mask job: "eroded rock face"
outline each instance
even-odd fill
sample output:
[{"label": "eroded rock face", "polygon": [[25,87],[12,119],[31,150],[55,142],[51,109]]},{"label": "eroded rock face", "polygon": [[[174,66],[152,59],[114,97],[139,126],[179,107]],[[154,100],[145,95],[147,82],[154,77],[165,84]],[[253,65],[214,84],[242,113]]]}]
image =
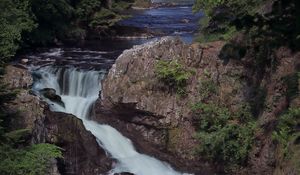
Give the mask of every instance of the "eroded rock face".
[{"label": "eroded rock face", "polygon": [[[266,75],[262,81],[261,86],[266,88],[265,108],[262,112],[258,120],[258,124],[263,128],[264,128],[263,132],[257,133],[255,145],[249,156],[250,171],[247,171],[251,174],[258,174],[256,175],[265,174],[290,174],[295,175],[298,173],[295,170],[295,165],[286,163],[287,161],[281,159],[276,146],[272,140],[272,130],[276,123],[278,118],[286,111],[288,107],[299,108],[300,106],[300,99],[299,94],[292,99],[289,98],[288,86],[285,79],[299,71],[300,59],[300,53],[295,53],[293,54],[291,50],[287,48],[282,47],[277,50],[276,55],[278,63],[276,70],[272,71],[271,75]],[[293,80],[295,84],[298,84],[298,93],[300,89],[299,83],[300,78]],[[299,151],[299,146],[292,151]]]},{"label": "eroded rock face", "polygon": [[107,157],[106,153],[98,144],[95,137],[88,131],[84,127],[82,121],[74,116],[67,114],[62,113],[54,112],[47,110],[45,114],[46,116],[44,123],[47,131],[46,142],[52,143],[59,146],[63,149],[63,155],[64,159],[60,162],[63,166],[60,170],[62,174],[85,175],[94,175],[103,174],[107,172],[111,169],[111,164],[112,160]]},{"label": "eroded rock face", "polygon": [[24,67],[20,65],[12,66],[13,65],[8,65],[7,67],[6,65],[5,75],[3,78],[4,83],[7,84],[8,84],[9,88],[20,88],[27,89],[32,85],[33,81],[32,77],[29,71]]},{"label": "eroded rock face", "polygon": [[[51,112],[47,104],[40,101],[39,97],[33,95],[29,93],[32,82],[31,74],[26,68],[13,66],[6,66],[6,73],[3,78],[3,82],[7,84],[9,89],[13,91],[17,91],[17,95],[15,99],[6,105],[7,108],[11,114],[17,113],[16,117],[12,119],[12,129],[21,129],[26,128],[31,131],[31,143],[51,143],[60,146],[63,150],[63,154],[64,160],[51,160],[49,170],[49,174],[54,175],[64,174],[81,175],[95,175],[104,174],[111,169],[111,159],[108,158],[104,150],[99,147],[95,137],[90,132],[86,131],[81,120],[74,116],[62,113]],[[56,93],[51,93],[56,98]]]},{"label": "eroded rock face", "polygon": [[[219,58],[220,52],[225,43],[215,42],[204,45],[195,44],[187,45],[175,38],[165,37],[164,38],[132,48],[123,52],[116,61],[103,82],[102,99],[97,101],[94,119],[103,123],[107,123],[115,127],[132,140],[139,151],[167,161],[180,170],[200,174],[212,174],[223,168],[214,166],[213,170],[201,159],[201,155],[194,154],[195,149],[199,143],[194,137],[196,133],[196,129],[193,123],[193,118],[191,106],[201,99],[204,92],[199,88],[202,82],[209,80],[218,87],[218,95],[209,98],[213,103],[221,104],[232,112],[236,112],[241,105],[249,102],[260,105],[262,99],[257,98],[257,88],[260,87],[266,90],[265,103],[260,110],[256,111],[259,125],[263,131],[256,134],[253,148],[249,155],[248,167],[243,170],[237,172],[237,174],[272,174],[276,165],[276,157],[275,153],[276,147],[271,139],[272,129],[277,118],[289,105],[300,104],[295,102],[290,103],[286,96],[287,88],[282,78],[299,69],[299,54],[293,54],[289,49],[283,48],[278,49],[277,54],[278,65],[276,71],[266,70],[266,74],[258,75],[250,53],[246,54],[244,58],[235,59],[230,56],[224,61]],[[162,84],[155,73],[155,65],[158,60],[177,60],[187,69],[192,70],[193,74],[188,80],[186,90],[186,96],[181,97],[173,90]],[[188,166],[186,162],[195,164]],[[209,171],[203,172],[203,168]]]},{"label": "eroded rock face", "polygon": [[35,126],[35,121],[39,120],[44,118],[43,109],[46,104],[39,102],[39,98],[29,93],[30,86],[33,82],[30,72],[26,68],[22,67],[18,67],[10,65],[6,66],[6,73],[3,77],[3,81],[8,87],[12,91],[18,92],[16,98],[11,102],[7,104],[7,109],[9,109],[11,113],[18,113],[15,118],[12,119],[12,121],[14,129],[26,128],[32,130]]},{"label": "eroded rock face", "polygon": [[[246,83],[239,80],[243,73],[243,66],[238,64],[237,61],[231,61],[226,65],[217,57],[224,43],[220,42],[216,42],[205,46],[201,46],[197,44],[191,45],[186,45],[179,38],[165,37],[160,40],[155,41],[141,45],[125,51],[119,57],[109,72],[107,78],[103,81],[102,101],[98,101],[96,105],[96,120],[113,125],[137,144],[135,145],[144,145],[138,143],[142,140],[149,142],[164,153],[154,153],[142,147],[137,146],[143,152],[147,152],[163,160],[167,160],[180,169],[187,170],[195,170],[195,173],[200,173],[204,169],[208,170],[210,169],[194,152],[199,142],[194,137],[196,132],[192,122],[191,105],[195,103],[200,99],[199,88],[199,83],[208,76],[221,88],[220,98],[226,101],[228,106],[232,106],[233,110],[242,100],[243,94],[242,90],[234,97],[228,98],[229,94],[246,85]],[[187,96],[181,97],[174,91],[165,87],[155,74],[155,65],[158,60],[176,60],[194,73],[187,83],[186,91]],[[139,138],[137,142],[135,138]]]}]

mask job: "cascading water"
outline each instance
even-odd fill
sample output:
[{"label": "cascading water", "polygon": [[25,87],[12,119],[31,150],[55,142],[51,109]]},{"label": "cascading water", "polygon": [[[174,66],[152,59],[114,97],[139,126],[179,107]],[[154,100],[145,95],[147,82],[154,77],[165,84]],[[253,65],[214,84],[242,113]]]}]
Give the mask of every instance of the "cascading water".
[{"label": "cascading water", "polygon": [[105,72],[97,71],[82,71],[75,68],[55,68],[47,66],[49,67],[43,67],[33,71],[35,75],[33,89],[38,95],[43,88],[51,88],[56,90],[56,94],[60,96],[65,106],[64,107],[59,104],[44,98],[50,105],[51,110],[61,112],[70,113],[81,119],[86,129],[90,131],[96,137],[99,144],[105,150],[114,158],[119,161],[114,168],[114,169],[110,171],[110,174],[125,172],[129,172],[138,175],[179,175],[182,174],[173,170],[169,164],[160,161],[154,158],[137,152],[132,143],[128,138],[126,138],[114,128],[108,125],[99,124],[88,119],[93,105],[98,98],[101,87],[101,79],[103,79]]}]

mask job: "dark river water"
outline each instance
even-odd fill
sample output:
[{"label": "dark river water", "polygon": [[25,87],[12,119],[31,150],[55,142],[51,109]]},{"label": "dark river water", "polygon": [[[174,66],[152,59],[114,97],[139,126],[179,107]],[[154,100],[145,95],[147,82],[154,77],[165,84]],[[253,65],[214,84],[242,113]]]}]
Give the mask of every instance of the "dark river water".
[{"label": "dark river water", "polygon": [[[114,62],[117,56],[121,54],[123,50],[131,48],[135,45],[142,44],[151,40],[164,36],[180,36],[185,42],[190,43],[193,41],[195,33],[197,32],[199,19],[204,15],[201,13],[194,14],[192,11],[192,6],[184,4],[179,6],[171,7],[164,7],[142,10],[132,10],[129,12],[132,17],[120,22],[119,25],[124,26],[129,26],[143,28],[154,33],[154,37],[148,38],[114,39],[106,39],[90,41],[86,41],[85,43],[78,46],[65,46],[58,48],[41,48],[37,51],[26,55],[25,57],[29,59],[32,65],[46,65],[73,66],[85,69],[95,69],[97,70],[102,69],[108,70]],[[126,35],[130,37],[130,34]]]}]

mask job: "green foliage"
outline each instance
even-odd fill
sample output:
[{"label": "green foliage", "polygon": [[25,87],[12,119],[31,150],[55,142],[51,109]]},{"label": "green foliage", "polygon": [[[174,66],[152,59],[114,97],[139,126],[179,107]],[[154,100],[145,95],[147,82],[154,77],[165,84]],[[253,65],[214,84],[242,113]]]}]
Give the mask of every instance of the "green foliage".
[{"label": "green foliage", "polygon": [[73,18],[74,14],[74,8],[65,0],[32,0],[32,4],[31,7],[32,11],[35,16],[37,24],[38,24],[38,28],[28,35],[27,36],[28,42],[26,43],[30,44],[47,45],[45,44],[53,43],[55,39],[62,39],[70,26],[70,23]]},{"label": "green foliage", "polygon": [[213,80],[209,79],[204,79],[199,81],[199,85],[198,89],[201,99],[201,100],[205,100],[209,98],[212,95],[217,93],[218,92],[218,88],[216,83]]},{"label": "green foliage", "polygon": [[[50,160],[54,158],[62,158],[62,154],[60,149],[54,145],[48,144],[39,144],[35,145],[27,146],[31,136],[31,132],[29,129],[25,129],[11,130],[11,125],[10,120],[17,116],[12,116],[10,112],[6,108],[5,103],[8,103],[15,98],[16,94],[13,90],[8,90],[6,84],[5,86],[0,78],[0,160],[0,174],[11,175],[35,175],[48,174],[47,169],[49,166]],[[4,69],[2,64],[0,64],[0,69]],[[0,76],[2,79],[2,74],[5,71],[1,71]]]},{"label": "green foliage", "polygon": [[[206,42],[218,40],[224,40],[232,43],[238,41],[237,44],[242,46],[248,53],[249,57],[253,58],[252,62],[256,70],[258,76],[264,74],[267,67],[272,68],[269,70],[274,70],[277,64],[277,60],[275,50],[281,46],[289,46],[293,49],[296,50],[300,49],[299,39],[298,37],[300,33],[300,14],[297,9],[300,7],[300,2],[293,0],[289,1],[281,0],[246,0],[242,1],[236,0],[196,0],[193,8],[194,12],[202,10],[206,13],[206,17],[201,24],[202,29],[198,41],[202,42]],[[231,40],[236,37],[237,37],[237,40]],[[238,33],[243,35],[235,35]]]},{"label": "green foliage", "polygon": [[49,166],[49,161],[54,158],[62,158],[61,152],[59,148],[53,145],[49,144],[37,144],[21,149],[15,149],[7,145],[0,145],[0,160],[1,158],[0,167],[0,172],[4,174],[23,175],[36,175],[47,174],[47,169]]},{"label": "green foliage", "polygon": [[234,37],[237,32],[237,31],[235,27],[229,27],[227,28],[223,31],[224,32],[209,34],[210,35],[202,34],[200,35],[195,39],[199,42],[203,43],[216,41],[221,40],[228,41]]},{"label": "green foliage", "polygon": [[236,0],[196,0],[195,5],[194,3],[193,9],[195,12],[200,10],[204,10],[207,15],[210,16],[211,16],[213,12],[217,7],[224,6],[230,7],[232,11],[236,14],[242,13],[241,14],[245,15],[249,14],[250,15],[255,13],[258,8],[265,0],[242,0],[244,1]]},{"label": "green foliage", "polygon": [[[100,11],[95,13],[92,18],[91,22],[89,24],[90,27],[93,28],[97,28],[98,30],[107,29],[107,28],[112,26],[117,22],[120,20],[117,14],[112,11],[111,11],[107,9],[103,9]],[[113,19],[115,20],[112,20]]]},{"label": "green foliage", "polygon": [[22,43],[22,34],[28,32],[32,31],[36,26],[33,20],[30,9],[30,4],[28,0],[0,0],[0,11],[1,9],[0,18],[0,27],[1,25],[0,32],[0,62],[1,64],[6,61],[11,57],[14,56]]},{"label": "green foliage", "polygon": [[200,130],[204,130],[208,132],[211,132],[216,131],[223,127],[229,119],[230,117],[230,113],[228,109],[226,108],[220,107],[216,105],[203,103],[199,102],[201,103],[196,103],[192,108],[192,109],[195,113],[199,115],[198,124],[199,124],[199,128]]},{"label": "green foliage", "polygon": [[235,113],[231,113],[228,108],[220,106],[216,104],[208,103],[200,103],[195,104],[192,108],[196,117],[195,118],[197,129],[198,131],[196,136],[199,140],[200,144],[197,150],[200,154],[209,160],[224,163],[226,166],[231,167],[243,165],[246,161],[254,139],[254,134],[256,127],[255,123],[247,105],[242,105],[239,111]]},{"label": "green foliage", "polygon": [[1,12],[0,17],[0,22],[1,26],[0,31],[0,54],[1,62],[5,61],[14,56],[19,49],[37,45],[44,45],[56,43],[58,41],[84,39],[88,31],[92,33],[103,34],[105,30],[114,25],[117,21],[121,19],[120,11],[129,7],[132,2],[124,1],[114,1],[112,9],[108,9],[105,2],[97,0],[71,0],[73,1],[65,0],[0,0],[0,7]]},{"label": "green foliage", "polygon": [[288,156],[289,150],[289,145],[297,135],[297,131],[296,127],[300,124],[300,109],[298,108],[290,108],[287,112],[279,117],[277,125],[275,128],[275,129],[272,134],[272,139],[280,145],[283,150],[284,155],[285,157]]},{"label": "green foliage", "polygon": [[125,9],[129,9],[131,6],[133,2],[127,1],[114,1],[112,4],[112,9],[114,12],[123,11]]},{"label": "green foliage", "polygon": [[88,21],[91,16],[96,12],[100,10],[102,6],[101,3],[101,1],[97,0],[80,0],[76,5],[76,14],[79,18],[80,19],[84,21]]},{"label": "green foliage", "polygon": [[187,84],[186,84],[188,80],[191,76],[192,75],[192,71],[186,68],[181,64],[180,64],[178,60],[174,60],[170,61],[159,60],[155,65],[155,72],[158,78],[168,86],[172,88],[175,88],[179,94],[183,94],[185,93],[184,88],[185,88]]},{"label": "green foliage", "polygon": [[15,130],[7,133],[6,132],[4,136],[11,142],[14,144],[18,143],[22,143],[26,141],[26,137],[30,136],[31,131],[28,129],[18,129],[20,130]]}]

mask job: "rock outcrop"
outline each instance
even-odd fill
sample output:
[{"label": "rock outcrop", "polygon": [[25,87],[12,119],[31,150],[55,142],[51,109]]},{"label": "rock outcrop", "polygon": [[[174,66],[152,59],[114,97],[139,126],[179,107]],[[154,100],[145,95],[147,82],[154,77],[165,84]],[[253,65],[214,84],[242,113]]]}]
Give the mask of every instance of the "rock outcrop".
[{"label": "rock outcrop", "polygon": [[26,68],[18,66],[6,66],[6,73],[3,78],[4,83],[7,84],[9,89],[16,92],[17,94],[16,98],[11,102],[6,105],[10,112],[18,114],[15,118],[12,119],[12,129],[21,129],[25,128],[30,130],[31,134],[31,143],[50,143],[55,144],[62,148],[63,155],[64,159],[60,160],[51,160],[49,170],[49,174],[54,175],[64,174],[81,175],[93,175],[104,174],[110,170],[112,160],[108,158],[104,150],[100,148],[94,136],[84,128],[82,121],[74,116],[62,113],[51,112],[47,104],[43,102],[36,96],[30,93],[30,87],[33,81],[30,73]]},{"label": "rock outcrop", "polygon": [[[103,83],[102,98],[96,105],[96,120],[110,124],[121,130],[121,132],[133,140],[141,151],[154,155],[163,160],[167,160],[174,166],[184,171],[189,170],[194,170],[193,173],[206,173],[212,173],[206,163],[193,153],[199,141],[194,138],[196,132],[193,124],[191,112],[191,105],[197,102],[201,95],[198,91],[199,83],[208,76],[215,82],[219,84],[222,92],[220,98],[227,101],[228,106],[233,107],[241,102],[242,92],[234,98],[227,98],[228,94],[245,85],[237,79],[243,73],[243,66],[235,62],[224,65],[222,61],[218,59],[218,54],[223,46],[223,42],[215,42],[204,47],[196,44],[192,45],[186,45],[179,38],[165,37],[160,40],[144,44],[125,51],[119,57],[116,62],[110,70],[108,75]],[[182,97],[175,92],[164,86],[155,73],[155,65],[158,60],[176,60],[195,73],[188,81],[186,89],[186,96]],[[158,147],[161,152],[165,152],[169,156],[164,156],[164,153],[152,152],[140,146],[141,139]],[[138,142],[136,134],[132,133],[138,133],[139,137]]]},{"label": "rock outcrop", "polygon": [[106,153],[98,144],[95,137],[88,131],[87,132],[81,120],[69,114],[54,112],[47,110],[45,114],[46,116],[44,123],[47,132],[46,137],[46,142],[52,143],[62,148],[63,150],[63,155],[64,159],[60,161],[61,167],[60,172],[63,174],[84,175],[94,175],[103,174],[109,171],[111,167],[112,160],[107,157]]},{"label": "rock outcrop", "polygon": [[[278,66],[275,72],[269,70],[263,75],[255,76],[256,69],[248,55],[241,59],[234,59],[222,60],[218,58],[224,42],[214,42],[203,45],[195,44],[189,45],[185,44],[177,38],[163,37],[162,39],[153,41],[124,51],[118,58],[103,82],[102,97],[97,103],[94,119],[103,123],[107,123],[117,128],[134,142],[139,151],[150,154],[167,161],[180,170],[200,174],[212,174],[223,168],[215,165],[209,165],[201,159],[201,155],[196,155],[194,152],[200,140],[195,139],[196,129],[193,120],[191,105],[197,103],[207,93],[201,89],[203,82],[209,82],[217,86],[219,92],[208,97],[214,103],[223,105],[233,113],[237,111],[239,107],[247,102],[254,106],[260,127],[266,131],[257,133],[253,149],[249,156],[249,163],[246,169],[237,173],[246,174],[272,174],[276,165],[274,151],[276,147],[272,141],[269,127],[288,106],[286,99],[286,86],[282,80],[282,78],[296,71],[299,66],[299,55],[291,53],[288,49],[278,50]],[[182,96],[162,83],[155,72],[155,66],[158,60],[177,60],[183,67],[192,72],[185,89],[186,93]],[[257,92],[258,86],[267,89],[265,96],[266,103],[270,108],[256,109],[255,105],[263,104]],[[273,100],[278,96],[277,101]]]},{"label": "rock outcrop", "polygon": [[32,130],[35,126],[35,122],[44,118],[43,110],[45,106],[45,104],[41,102],[38,97],[31,94],[30,91],[30,86],[32,85],[33,81],[32,77],[30,73],[27,69],[23,67],[8,65],[6,68],[6,73],[3,78],[3,83],[7,85],[7,88],[13,92],[16,92],[16,98],[11,102],[7,106],[11,113],[18,113],[17,117],[12,119],[14,129],[26,128]]}]

